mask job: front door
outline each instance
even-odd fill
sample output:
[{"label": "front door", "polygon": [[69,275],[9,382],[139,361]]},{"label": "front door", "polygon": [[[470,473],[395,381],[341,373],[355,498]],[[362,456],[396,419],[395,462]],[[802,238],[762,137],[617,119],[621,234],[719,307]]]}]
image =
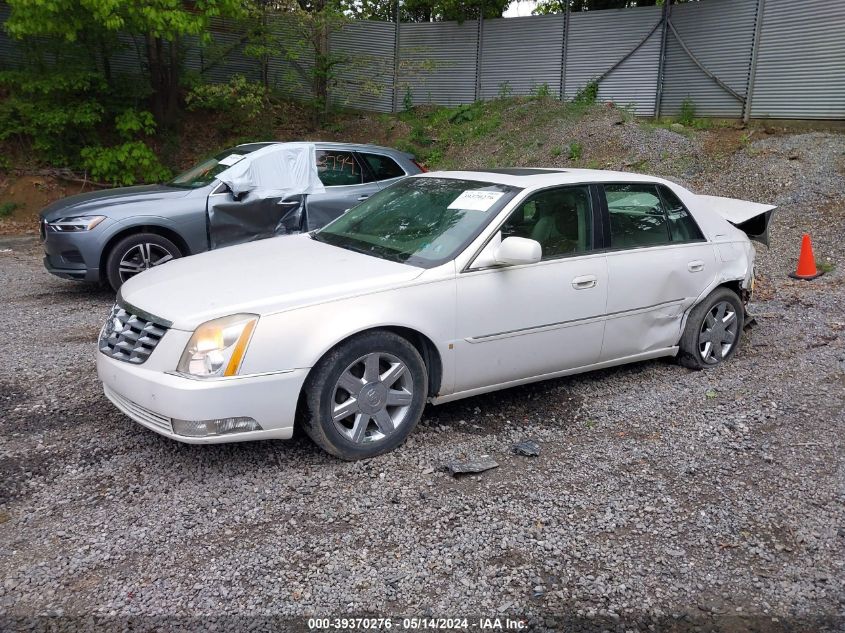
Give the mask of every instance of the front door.
[{"label": "front door", "polygon": [[378,183],[373,181],[367,168],[361,164],[354,152],[339,150],[317,149],[317,164],[319,177],[326,189],[324,194],[309,194],[306,207],[304,230],[313,230],[324,226],[350,209],[380,190]]},{"label": "front door", "polygon": [[306,195],[294,195],[286,197],[265,197],[249,191],[236,198],[225,184],[220,183],[208,197],[207,210],[210,249],[301,231],[305,199]]},{"label": "front door", "polygon": [[695,221],[669,187],[647,183],[608,184],[603,187],[609,223],[610,241],[607,255],[609,290],[602,361],[613,360],[676,346],[680,338],[683,315],[712,283],[716,272],[715,257],[712,245],[705,240]]},{"label": "front door", "polygon": [[457,276],[456,391],[461,392],[597,363],[601,350],[607,294],[607,266],[604,254],[593,252],[593,206],[590,187],[574,186],[546,190],[536,193],[517,208],[501,228],[501,238],[516,236],[537,240],[542,246],[542,260],[536,264],[467,270]]}]

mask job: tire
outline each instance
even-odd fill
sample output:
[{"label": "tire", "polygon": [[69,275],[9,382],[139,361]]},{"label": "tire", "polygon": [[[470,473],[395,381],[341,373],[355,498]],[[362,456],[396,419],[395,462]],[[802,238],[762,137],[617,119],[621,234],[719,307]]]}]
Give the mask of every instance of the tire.
[{"label": "tire", "polygon": [[180,249],[169,239],[154,233],[137,233],[122,239],[109,252],[106,262],[106,273],[107,281],[116,292],[124,282],[133,276],[147,269],[167,262],[182,256]]},{"label": "tire", "polygon": [[427,398],[428,378],[425,363],[416,349],[407,339],[388,331],[373,331],[356,336],[342,343],[325,355],[314,367],[305,383],[303,395],[302,428],[317,446],[340,459],[351,461],[371,458],[390,451],[402,444],[419,421]]},{"label": "tire", "polygon": [[739,346],[744,324],[744,307],[739,297],[732,291],[721,286],[715,290],[691,311],[679,344],[680,349],[679,362],[684,366],[697,371],[717,366],[731,358]]}]

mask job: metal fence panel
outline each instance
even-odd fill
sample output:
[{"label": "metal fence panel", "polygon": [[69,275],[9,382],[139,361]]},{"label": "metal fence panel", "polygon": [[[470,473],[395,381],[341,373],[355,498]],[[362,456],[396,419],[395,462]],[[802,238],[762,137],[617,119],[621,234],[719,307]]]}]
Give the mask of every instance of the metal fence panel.
[{"label": "metal fence panel", "polygon": [[[686,46],[707,69],[739,94],[745,96],[749,73],[757,3],[753,1],[737,2],[733,0],[709,0],[672,6],[671,21]],[[671,30],[668,34],[661,112],[668,115],[677,114],[684,100],[690,98],[695,106],[697,114],[705,113],[710,116],[739,117],[743,111],[743,104],[704,73],[684,51]]]},{"label": "metal fence panel", "polygon": [[481,53],[481,98],[487,99],[494,98],[509,88],[513,95],[528,95],[547,83],[551,96],[558,96],[560,92],[564,16],[560,15],[534,16],[487,20],[483,21]]},{"label": "metal fence panel", "polygon": [[[569,39],[566,52],[565,87],[565,98],[571,99],[590,82],[597,78],[628,54],[652,31],[661,18],[661,7],[643,7],[641,8],[579,12],[570,14]],[[660,31],[658,27],[651,35],[645,44],[600,82],[598,96],[601,101],[612,101],[625,106],[632,105],[638,115],[652,115],[654,111],[660,50]]]},{"label": "metal fence panel", "polygon": [[273,24],[273,29],[280,42],[286,47],[282,54],[270,58],[268,72],[270,85],[275,89],[285,93],[296,99],[305,100],[313,99],[313,91],[311,85],[315,63],[315,53],[313,47],[306,37],[307,28],[292,21],[285,20],[280,18]]},{"label": "metal fence panel", "polygon": [[337,66],[337,78],[331,90],[331,101],[340,106],[384,112],[392,111],[393,104],[393,83],[396,27],[394,23],[370,21],[356,21],[344,25],[342,29],[331,34],[329,46],[332,55],[341,55],[347,61]]},{"label": "metal fence panel", "polygon": [[845,1],[805,0],[799,3],[788,0],[765,0],[759,51],[751,105],[751,117],[767,118],[845,119]]},{"label": "metal fence panel", "polygon": [[474,102],[476,89],[476,68],[478,49],[478,21],[468,20],[461,24],[454,22],[400,24],[400,58],[398,100],[400,107],[409,88],[413,105],[432,103],[449,106]]},{"label": "metal fence panel", "polygon": [[210,25],[211,41],[205,45],[194,37],[188,39],[185,52],[185,70],[201,74],[204,81],[215,83],[226,83],[235,75],[242,75],[251,80],[261,80],[261,73],[259,59],[243,54],[244,34],[240,28],[221,18],[212,18]]}]

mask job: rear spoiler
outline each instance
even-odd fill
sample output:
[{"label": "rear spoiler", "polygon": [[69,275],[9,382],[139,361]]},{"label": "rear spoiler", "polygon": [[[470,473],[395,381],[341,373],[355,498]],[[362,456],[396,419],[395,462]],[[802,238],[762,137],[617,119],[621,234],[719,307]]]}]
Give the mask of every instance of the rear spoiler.
[{"label": "rear spoiler", "polygon": [[747,234],[749,238],[769,246],[768,228],[776,206],[723,197],[703,195],[698,195],[698,199],[704,206]]}]

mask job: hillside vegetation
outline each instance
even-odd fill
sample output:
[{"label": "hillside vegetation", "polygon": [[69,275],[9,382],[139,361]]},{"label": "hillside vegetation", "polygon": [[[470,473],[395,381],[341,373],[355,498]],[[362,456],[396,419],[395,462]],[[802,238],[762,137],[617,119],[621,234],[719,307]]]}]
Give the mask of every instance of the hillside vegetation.
[{"label": "hillside vegetation", "polygon": [[[519,166],[576,167],[638,171],[669,177],[696,189],[709,188],[737,157],[753,158],[762,152],[753,145],[771,136],[787,137],[797,132],[761,124],[745,127],[736,122],[686,118],[685,125],[669,120],[658,123],[634,117],[629,110],[610,104],[597,103],[590,92],[567,104],[542,94],[532,97],[510,97],[452,107],[421,106],[395,114],[337,112],[321,126],[315,126],[309,107],[292,102],[272,99],[246,113],[243,107],[200,106],[186,115],[176,133],[156,135],[149,144],[169,173],[184,169],[203,157],[237,143],[260,140],[330,140],[373,143],[396,147],[413,153],[430,169],[462,169]],[[6,170],[0,173],[0,233],[35,232],[34,216],[50,201],[93,188],[91,175],[83,171],[68,171],[38,158],[20,138],[15,143],[5,142]],[[744,195],[727,184],[724,195]]]}]

